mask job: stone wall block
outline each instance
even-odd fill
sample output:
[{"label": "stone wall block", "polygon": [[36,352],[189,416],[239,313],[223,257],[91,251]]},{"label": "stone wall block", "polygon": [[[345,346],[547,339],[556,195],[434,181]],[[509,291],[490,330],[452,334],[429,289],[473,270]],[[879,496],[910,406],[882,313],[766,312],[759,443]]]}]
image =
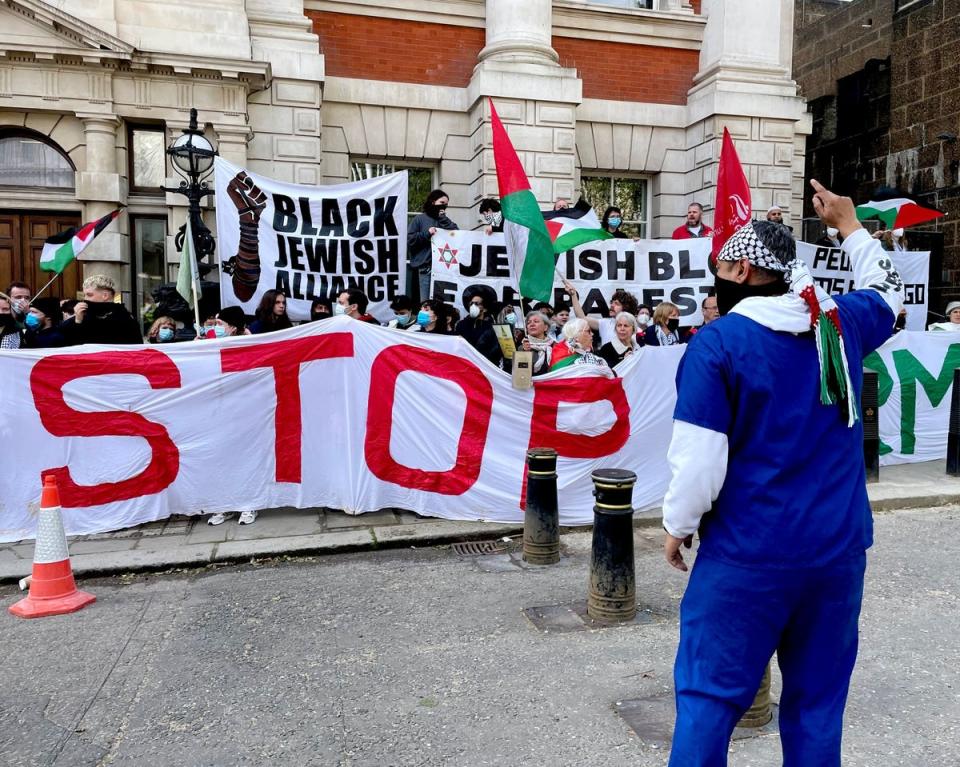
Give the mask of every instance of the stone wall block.
[{"label": "stone wall block", "polygon": [[317,110],[309,109],[297,109],[293,111],[294,121],[294,128],[289,132],[303,135],[320,136],[320,114]]},{"label": "stone wall block", "polygon": [[576,133],[574,129],[555,128],[552,133],[553,135],[553,151],[556,153],[573,153],[576,149]]},{"label": "stone wall block", "polygon": [[573,157],[564,155],[558,156],[550,154],[537,154],[535,157],[535,172],[537,176],[553,176],[572,177],[575,171]]},{"label": "stone wall block", "polygon": [[543,125],[563,127],[570,127],[574,126],[576,122],[575,113],[575,107],[572,105],[556,105],[538,102],[536,104],[536,115],[535,120],[537,125]]},{"label": "stone wall block", "polygon": [[372,157],[383,157],[387,155],[387,142],[385,116],[384,107],[376,106],[360,105],[360,113],[362,124],[362,129],[366,137],[367,149],[366,153]]}]

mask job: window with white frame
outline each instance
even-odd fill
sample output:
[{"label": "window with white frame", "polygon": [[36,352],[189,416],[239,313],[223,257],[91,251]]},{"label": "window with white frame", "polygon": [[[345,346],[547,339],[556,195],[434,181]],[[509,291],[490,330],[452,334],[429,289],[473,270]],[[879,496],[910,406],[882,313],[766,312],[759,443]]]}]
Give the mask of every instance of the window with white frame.
[{"label": "window with white frame", "polygon": [[624,177],[616,175],[584,172],[581,177],[581,196],[593,206],[598,218],[602,217],[607,208],[611,206],[619,208],[623,216],[623,223],[620,228],[624,233],[634,237],[647,238],[650,232],[649,187],[649,179],[641,177]]},{"label": "window with white frame", "polygon": [[404,170],[408,171],[408,216],[411,218],[421,212],[428,195],[435,187],[435,166],[428,164],[421,164],[399,163],[383,159],[355,158],[351,160],[351,180],[355,181],[377,177]]}]

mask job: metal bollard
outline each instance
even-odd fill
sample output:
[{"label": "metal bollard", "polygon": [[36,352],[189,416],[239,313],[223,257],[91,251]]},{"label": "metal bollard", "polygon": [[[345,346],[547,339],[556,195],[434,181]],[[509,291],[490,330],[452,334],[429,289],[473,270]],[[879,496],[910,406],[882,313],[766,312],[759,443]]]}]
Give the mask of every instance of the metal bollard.
[{"label": "metal bollard", "polygon": [[546,565],[557,563],[560,558],[560,546],[556,467],[557,459],[556,449],[548,448],[536,448],[527,451],[527,461],[528,471],[526,505],[524,517],[523,552],[523,560],[531,564]]},{"label": "metal bollard", "polygon": [[632,492],[637,478],[634,472],[617,469],[599,469],[592,474],[595,490],[594,522],[587,613],[594,620],[606,622],[625,622],[633,619],[636,614],[636,604]]},{"label": "metal bollard", "polygon": [[770,722],[773,716],[771,708],[770,692],[771,678],[770,664],[768,663],[761,681],[760,686],[753,702],[750,707],[737,724],[737,727],[752,728],[762,727]]},{"label": "metal bollard", "polygon": [[951,397],[951,406],[949,419],[947,448],[946,473],[951,476],[960,476],[960,369],[955,369],[953,375],[953,385]]},{"label": "metal bollard", "polygon": [[878,374],[872,371],[864,370],[863,375],[863,384],[861,396],[861,410],[864,439],[863,449],[867,483],[879,482],[879,448],[880,444],[879,427],[879,409]]}]

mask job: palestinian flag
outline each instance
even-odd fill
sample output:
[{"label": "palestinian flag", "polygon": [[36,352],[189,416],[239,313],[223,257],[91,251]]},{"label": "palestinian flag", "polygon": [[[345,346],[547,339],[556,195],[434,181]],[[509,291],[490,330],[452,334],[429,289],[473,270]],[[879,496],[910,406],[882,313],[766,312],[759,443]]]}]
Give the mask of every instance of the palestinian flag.
[{"label": "palestinian flag", "polygon": [[546,221],[547,230],[553,243],[554,252],[559,254],[583,244],[594,241],[611,239],[612,235],[601,227],[601,223],[592,207],[582,197],[574,207],[544,213],[543,216]]},{"label": "palestinian flag", "polygon": [[553,345],[551,350],[550,367],[550,371],[558,370],[573,364],[576,360],[576,354],[571,350],[566,342],[562,341]]},{"label": "palestinian flag", "polygon": [[79,227],[71,228],[50,237],[45,241],[40,257],[39,266],[41,270],[60,274],[93,240],[100,233],[122,212],[120,208],[96,221]]},{"label": "palestinian flag", "polygon": [[856,213],[858,220],[863,221],[872,218],[877,218],[884,222],[886,229],[905,228],[927,222],[944,216],[945,214],[937,210],[921,206],[912,200],[905,198],[896,198],[880,201],[872,201],[856,207]]},{"label": "palestinian flag", "polygon": [[551,301],[555,267],[554,248],[544,219],[517,154],[490,98],[489,102],[493,135],[493,149],[504,222],[504,231],[511,270],[517,282],[522,297],[547,302]]}]

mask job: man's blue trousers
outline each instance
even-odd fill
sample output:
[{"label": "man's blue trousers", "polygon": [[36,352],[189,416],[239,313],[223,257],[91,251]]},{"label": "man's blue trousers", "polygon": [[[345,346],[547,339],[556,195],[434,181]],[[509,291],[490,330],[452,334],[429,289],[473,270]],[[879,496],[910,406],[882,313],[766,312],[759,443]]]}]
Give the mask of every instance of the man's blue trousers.
[{"label": "man's blue trousers", "polygon": [[675,666],[677,717],[669,766],[674,767],[725,767],[732,730],[752,702],[767,664],[776,650],[783,680],[779,717],[784,767],[839,767],[843,713],[857,652],[859,611],[862,602],[865,553],[823,567],[786,569],[750,568],[703,556],[696,560],[681,607],[680,641]]}]

